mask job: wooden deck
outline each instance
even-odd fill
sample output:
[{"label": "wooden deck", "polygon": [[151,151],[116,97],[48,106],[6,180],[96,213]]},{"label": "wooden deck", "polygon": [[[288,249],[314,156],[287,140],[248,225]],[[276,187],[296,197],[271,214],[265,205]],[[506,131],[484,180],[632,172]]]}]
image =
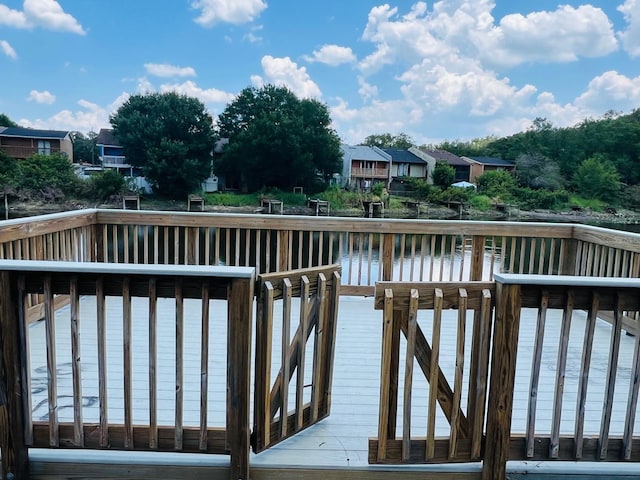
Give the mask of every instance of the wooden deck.
[{"label": "wooden deck", "polygon": [[[250,459],[255,478],[269,478],[259,473],[293,466],[291,479],[307,468],[318,472],[326,469],[348,469],[352,472],[432,472],[465,472],[458,478],[480,478],[480,464],[404,466],[368,466],[368,439],[377,435],[382,323],[382,312],[374,310],[374,298],[342,297],[340,301],[331,413],[330,417]],[[114,422],[123,421],[122,306],[120,299],[109,298],[107,304],[109,419]],[[197,426],[199,421],[200,347],[199,312],[189,311],[189,302],[185,300],[185,329],[184,424]],[[226,366],[225,362],[226,334],[225,322],[214,320],[226,318],[225,302],[212,301],[211,349],[217,353],[210,358],[210,402],[209,425],[224,426],[225,415],[220,398],[224,398]],[[166,308],[159,308],[159,372],[165,362],[167,368],[158,385],[159,424],[170,424],[174,421],[175,379],[172,374],[175,340],[173,303],[167,301]],[[95,298],[86,297],[81,300],[81,339],[86,348],[82,349],[83,378],[85,382],[83,415],[86,422],[98,421],[97,353],[87,345],[95,344],[96,329]],[[539,388],[536,430],[548,432],[551,424],[561,312],[550,312],[547,322]],[[535,312],[524,310],[521,322],[512,432],[525,432],[530,375],[536,323]],[[586,417],[585,436],[598,434],[605,388],[606,356],[611,330],[610,323],[599,321],[596,326]],[[132,337],[135,369],[133,373],[134,424],[148,424],[148,370],[145,366],[148,351],[146,323],[135,321],[137,311],[144,319],[148,308],[145,300],[135,299]],[[69,307],[65,307],[56,313],[57,354],[60,361],[58,372],[59,422],[73,421],[71,372],[70,353]],[[572,323],[564,391],[562,434],[572,435],[581,357],[571,354],[582,346],[586,315],[575,311]],[[43,470],[62,458],[72,462],[94,459],[99,463],[123,462],[130,463],[158,462],[158,455],[133,453],[69,451],[60,456],[56,451],[32,450],[32,472],[39,478],[48,478]],[[46,358],[44,321],[30,326],[33,421],[47,420]],[[611,436],[622,435],[635,338],[626,336],[622,339],[614,409],[617,419],[611,423]],[[447,322],[457,322],[457,312],[449,312],[443,319],[441,365],[447,378],[454,379],[456,333],[447,334]],[[428,383],[417,378],[413,386],[413,411],[412,436],[425,435],[426,416],[420,417],[428,398]],[[228,466],[228,457],[182,455],[175,461],[206,465]],[[622,477],[633,471],[634,465],[608,464],[602,467],[609,477],[619,472]],[[510,471],[534,473],[541,467],[535,462],[519,462],[509,466]],[[450,425],[440,413],[436,425],[436,435],[448,437]],[[561,471],[592,472],[583,465],[559,463]],[[429,332],[429,320],[426,315],[418,319]],[[550,477],[559,474],[552,465],[545,469]],[[280,338],[277,323],[274,327],[274,338]],[[635,431],[640,429],[640,414],[636,419]],[[278,346],[274,344],[274,358],[279,357]],[[402,410],[397,414],[401,426]]]}]

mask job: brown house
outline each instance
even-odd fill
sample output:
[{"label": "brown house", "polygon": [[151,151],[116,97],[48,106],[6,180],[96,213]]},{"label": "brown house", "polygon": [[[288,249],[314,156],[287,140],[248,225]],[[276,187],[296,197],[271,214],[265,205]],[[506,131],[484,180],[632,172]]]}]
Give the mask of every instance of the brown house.
[{"label": "brown house", "polygon": [[4,151],[8,156],[17,159],[25,159],[35,154],[52,155],[50,154],[59,153],[68,157],[71,162],[73,161],[73,143],[71,139],[69,131],[41,130],[18,127],[4,127],[0,126],[0,150]]},{"label": "brown house", "polygon": [[506,171],[512,173],[515,171],[515,164],[506,160],[490,157],[469,157],[463,156],[462,159],[468,161],[470,164],[470,181],[475,182],[476,178],[489,171]]}]

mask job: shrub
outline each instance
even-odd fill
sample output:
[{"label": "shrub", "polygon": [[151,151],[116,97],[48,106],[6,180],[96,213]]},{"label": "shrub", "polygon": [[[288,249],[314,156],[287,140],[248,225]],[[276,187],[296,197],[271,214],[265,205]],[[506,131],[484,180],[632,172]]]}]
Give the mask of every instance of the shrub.
[{"label": "shrub", "polygon": [[552,191],[544,189],[533,189],[525,187],[515,189],[514,194],[516,201],[521,208],[528,209],[549,209],[560,208],[568,202],[569,196],[565,190]]},{"label": "shrub", "polygon": [[126,185],[125,178],[115,170],[110,170],[110,169],[90,178],[89,182],[92,196],[100,200],[108,199],[109,197],[123,193],[126,189]]}]

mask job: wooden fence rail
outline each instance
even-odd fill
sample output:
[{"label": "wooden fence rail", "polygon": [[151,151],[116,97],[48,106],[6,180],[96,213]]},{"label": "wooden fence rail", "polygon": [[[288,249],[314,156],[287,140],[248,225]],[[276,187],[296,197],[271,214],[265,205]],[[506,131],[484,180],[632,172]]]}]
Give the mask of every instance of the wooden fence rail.
[{"label": "wooden fence rail", "polygon": [[[1,430],[9,436],[2,443],[2,472],[28,479],[27,447],[201,452],[231,455],[232,478],[248,478],[250,369],[254,276],[253,268],[207,268],[195,266],[177,266],[167,267],[60,262],[0,261],[0,306],[2,313],[0,329],[5,377],[0,382]],[[27,297],[34,292],[44,296],[44,337],[34,337],[41,329],[32,331],[25,322]],[[188,397],[199,398],[200,411],[198,419],[185,417],[184,404]],[[53,303],[56,294],[70,297],[70,308],[56,314]],[[185,318],[186,302],[199,303],[200,319]],[[168,340],[159,337],[160,326],[167,321],[174,326],[174,335]],[[225,332],[226,344],[211,347],[214,331]],[[213,419],[206,415],[216,404],[221,405],[213,410],[226,411],[226,416]],[[226,300],[218,313],[210,310],[210,300]],[[173,412],[160,411],[160,397],[173,404]],[[217,361],[225,366],[221,371],[212,370],[212,355],[223,356]],[[195,358],[185,349],[186,342],[197,342]],[[149,372],[146,380],[132,377],[142,370]],[[210,384],[216,376],[221,382],[215,387]],[[157,350],[162,341],[163,353]]]},{"label": "wooden fence rail", "polygon": [[490,281],[496,273],[630,277],[640,277],[640,235],[581,225],[513,222],[428,221],[414,220],[252,215],[106,210],[86,210],[3,222],[0,226],[0,258],[13,259],[63,260],[145,264],[183,264],[225,266],[253,266],[258,275],[339,263],[342,268],[342,294],[372,295],[376,281]]}]

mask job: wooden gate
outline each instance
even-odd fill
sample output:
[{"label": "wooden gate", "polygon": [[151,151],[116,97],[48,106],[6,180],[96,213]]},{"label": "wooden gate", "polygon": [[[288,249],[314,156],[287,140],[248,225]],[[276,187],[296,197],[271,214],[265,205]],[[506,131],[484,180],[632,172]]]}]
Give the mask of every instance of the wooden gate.
[{"label": "wooden gate", "polygon": [[[477,461],[481,459],[488,372],[491,327],[495,286],[488,282],[408,283],[379,282],[376,287],[375,308],[383,311],[383,336],[378,437],[369,441],[369,463],[436,463]],[[412,393],[419,391],[418,380],[428,389],[428,394],[415,396],[417,401],[412,407]],[[425,378],[414,378],[414,363],[420,368]],[[411,425],[413,407],[413,418],[426,418],[423,425]],[[471,351],[465,353],[467,329],[471,337]],[[439,427],[446,420],[449,426],[445,435],[442,428],[436,428],[437,418]],[[397,435],[397,420],[402,417],[401,435]],[[455,331],[455,338],[451,334],[446,343],[444,336]],[[401,351],[405,352],[403,364],[401,360]],[[402,394],[403,398],[400,407],[398,398]],[[446,311],[452,309],[457,310],[457,314]],[[468,385],[464,385],[464,378],[468,378]],[[399,380],[403,382],[403,388],[399,388]],[[401,332],[406,340],[402,342]],[[423,311],[419,320],[419,311]]]},{"label": "wooden gate", "polygon": [[[296,270],[258,276],[257,297],[255,372],[253,451],[259,452],[289,437],[328,416],[330,411],[337,314],[340,291],[340,265]],[[274,336],[281,339],[274,343]]]}]

